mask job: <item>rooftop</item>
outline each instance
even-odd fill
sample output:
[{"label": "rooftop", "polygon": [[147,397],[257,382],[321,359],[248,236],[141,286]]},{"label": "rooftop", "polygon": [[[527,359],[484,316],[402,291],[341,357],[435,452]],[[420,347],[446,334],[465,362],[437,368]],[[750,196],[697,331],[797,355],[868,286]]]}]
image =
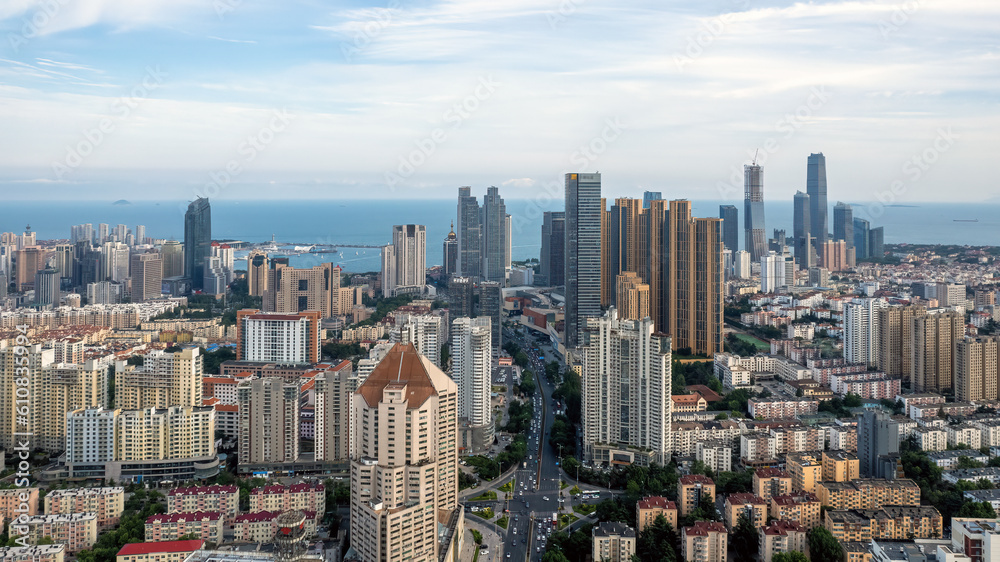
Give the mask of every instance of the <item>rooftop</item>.
[{"label": "rooftop", "polygon": [[168,541],[149,543],[133,543],[124,545],[117,554],[117,556],[122,556],[159,553],[184,552],[191,552],[202,549],[205,541],[201,540],[180,540],[176,541]]},{"label": "rooftop", "polygon": [[652,496],[640,499],[637,503],[637,507],[640,509],[651,509],[655,508],[662,509],[676,509],[676,505],[675,502],[671,501],[664,497],[660,496]]},{"label": "rooftop", "polygon": [[428,398],[446,390],[457,393],[457,386],[452,380],[426,358],[419,354],[412,344],[396,343],[356,392],[362,396],[369,407],[376,407],[382,399],[384,389],[391,384],[405,383],[408,391],[407,397],[409,408],[416,408],[422,405]]}]

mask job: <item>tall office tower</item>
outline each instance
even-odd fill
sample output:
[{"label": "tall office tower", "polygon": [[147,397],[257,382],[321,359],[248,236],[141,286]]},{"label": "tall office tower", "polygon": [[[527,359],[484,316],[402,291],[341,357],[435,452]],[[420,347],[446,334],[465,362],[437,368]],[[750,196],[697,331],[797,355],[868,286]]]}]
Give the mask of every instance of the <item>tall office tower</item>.
[{"label": "tall office tower", "polygon": [[602,248],[604,289],[608,294],[602,296],[602,305],[616,305],[617,288],[615,284],[619,275],[627,271],[633,272],[644,282],[649,278],[651,255],[649,245],[649,213],[644,212],[638,199],[620,198],[615,200],[609,211],[605,212],[605,226],[603,230]]},{"label": "tall office tower", "polygon": [[910,379],[915,392],[933,392],[940,393],[954,388],[953,383],[953,353],[956,343],[964,337],[964,314],[942,309],[935,309],[922,316],[915,316],[912,320],[913,325],[910,346],[912,358]]},{"label": "tall office tower", "polygon": [[300,390],[298,382],[288,382],[278,377],[265,377],[241,381],[237,386],[239,430],[238,450],[240,464],[257,463],[296,462],[299,456]]},{"label": "tall office tower", "polygon": [[994,336],[981,336],[975,338],[967,337],[956,342],[955,359],[955,396],[957,401],[966,402],[989,400],[996,400],[998,396],[998,338]]},{"label": "tall office tower", "polygon": [[892,420],[886,412],[872,410],[866,410],[857,417],[857,440],[860,474],[861,478],[883,478],[891,480],[896,479],[896,460],[890,457],[899,453],[899,429],[898,422]]},{"label": "tall office tower", "polygon": [[145,238],[146,240],[145,231],[145,225],[137,225],[135,228],[135,245],[141,245],[145,244]]},{"label": "tall office tower", "polygon": [[349,441],[351,433],[351,405],[352,397],[358,386],[358,378],[349,361],[340,369],[332,368],[327,370],[315,377],[315,399],[316,403],[315,414],[315,460],[320,461],[347,462],[349,458]]},{"label": "tall office tower", "polygon": [[162,286],[162,260],[160,254],[154,253],[133,254],[131,258],[132,292],[132,302],[143,302],[161,296]]},{"label": "tall office tower", "polygon": [[877,329],[879,342],[878,349],[878,368],[890,376],[902,377],[905,382],[912,384],[911,373],[913,356],[911,347],[912,343],[913,317],[927,314],[927,309],[919,305],[891,305],[879,309],[877,321],[878,325]]},{"label": "tall office tower", "polygon": [[472,279],[468,277],[464,277],[452,276],[449,281],[449,315],[452,319],[462,317],[472,317],[476,314],[473,308],[474,298],[474,284]]},{"label": "tall office tower", "polygon": [[492,443],[494,434],[494,427],[491,402],[492,360],[492,351],[491,324],[488,318],[479,318],[457,318],[452,323],[451,350],[452,356],[451,377],[458,386],[458,414],[460,421],[460,447],[470,453],[486,451]]},{"label": "tall office tower", "polygon": [[843,320],[843,356],[848,363],[863,363],[869,366],[876,366],[879,360],[879,345],[881,341],[878,330],[879,326],[878,318],[880,310],[888,306],[887,302],[880,298],[868,298],[866,299],[857,299],[844,305]]},{"label": "tall office tower", "polygon": [[942,282],[938,282],[936,290],[937,299],[941,307],[965,306],[967,295],[966,285]]},{"label": "tall office tower", "polygon": [[751,275],[750,253],[744,250],[740,250],[735,253],[733,257],[733,273],[735,277],[742,279],[748,279]]},{"label": "tall office tower", "polygon": [[200,348],[193,346],[174,352],[156,350],[145,354],[143,364],[130,370],[120,361],[115,371],[115,407],[123,409],[140,409],[152,407],[162,408],[175,405],[186,406],[200,406],[202,402],[202,381],[204,356],[200,354]]},{"label": "tall office tower", "polygon": [[495,186],[490,186],[483,200],[481,211],[481,240],[482,248],[481,255],[483,262],[481,270],[483,279],[504,284],[506,272],[507,232],[506,215],[506,207]]},{"label": "tall office tower", "polygon": [[794,253],[800,269],[807,269],[813,266],[811,246],[811,221],[810,196],[798,190],[793,199],[793,206],[794,210],[793,221]]},{"label": "tall office tower", "polygon": [[885,254],[884,245],[884,227],[878,227],[869,229],[868,254],[868,258],[882,259]]},{"label": "tall office tower", "polygon": [[565,223],[566,241],[564,246],[566,259],[565,282],[566,286],[565,325],[565,346],[570,349],[580,345],[580,335],[585,325],[585,318],[601,316],[601,276],[602,272],[601,239],[601,229],[603,210],[601,195],[601,175],[569,173],[565,177],[566,210]]},{"label": "tall office tower", "polygon": [[657,330],[668,334],[677,349],[690,348],[693,353],[709,355],[722,352],[723,340],[723,306],[724,288],[722,266],[722,220],[717,218],[691,218],[691,202],[684,200],[670,201],[667,232],[668,266],[666,270],[667,288],[664,307],[667,313],[666,324],[657,324]]},{"label": "tall office tower", "polygon": [[409,316],[405,323],[399,321],[399,343],[412,343],[419,353],[429,359],[439,368],[446,369],[446,365],[441,365],[441,354],[442,346],[447,342],[448,332],[448,326],[445,318],[437,315],[426,314]]},{"label": "tall office tower", "polygon": [[616,299],[620,317],[624,320],[641,320],[650,316],[649,303],[650,288],[635,272],[625,271],[617,276],[616,282],[617,294]]},{"label": "tall office tower", "polygon": [[261,307],[267,312],[294,313],[309,310],[319,311],[323,318],[332,318],[340,288],[341,277],[339,270],[330,262],[307,269],[298,269],[288,266],[287,258],[276,258],[269,260],[268,276]]},{"label": "tall office tower", "polygon": [[501,316],[503,309],[503,303],[502,284],[494,282],[482,282],[479,288],[479,306],[478,317],[488,317],[491,323],[491,331],[492,357],[494,361],[498,360],[502,346],[502,327]]},{"label": "tall office tower", "polygon": [[117,224],[114,230],[113,235],[116,242],[125,243],[128,230],[127,226],[123,224]]},{"label": "tall office tower", "polygon": [[459,258],[458,259],[458,269],[460,274],[467,277],[471,277],[475,282],[482,276],[482,230],[480,222],[480,208],[476,197],[471,195],[471,187],[459,187],[457,218],[458,229],[457,233]]},{"label": "tall office tower", "polygon": [[745,192],[745,210],[744,214],[745,230],[745,249],[750,252],[752,261],[757,262],[766,254],[767,248],[765,232],[764,204],[763,193],[763,172],[761,166],[755,164],[744,166]]},{"label": "tall office tower", "polygon": [[737,207],[733,205],[720,205],[719,210],[719,215],[723,222],[723,241],[724,247],[734,252],[739,251],[739,216]]},{"label": "tall office tower", "polygon": [[0,272],[0,299],[6,298],[8,295],[8,290],[9,280],[7,274],[3,272]]},{"label": "tall office tower", "polygon": [[458,272],[458,242],[456,233],[454,231],[454,223],[452,223],[450,231],[443,243],[443,271],[445,275],[449,277]]},{"label": "tall office tower", "polygon": [[166,278],[183,276],[185,274],[184,269],[184,245],[177,241],[172,240],[163,242],[160,248],[161,257],[163,261],[162,270],[162,277]]},{"label": "tall office tower", "polygon": [[845,241],[847,248],[854,248],[853,218],[853,209],[851,205],[838,201],[834,207],[833,216],[833,239]]},{"label": "tall office tower", "polygon": [[74,247],[70,244],[59,244],[55,246],[52,264],[54,268],[58,270],[60,278],[72,278],[74,267]]},{"label": "tall office tower", "polygon": [[211,247],[212,257],[219,257],[220,265],[225,274],[225,280],[226,284],[231,283],[234,277],[234,264],[235,258],[233,248],[228,244],[221,244],[213,241]]},{"label": "tall office tower", "polygon": [[18,250],[13,254],[16,261],[16,290],[20,292],[26,291],[33,288],[37,272],[45,268],[45,263],[47,260],[47,252],[42,248],[38,246],[29,246]]},{"label": "tall office tower", "polygon": [[821,153],[814,153],[809,155],[807,162],[807,178],[806,187],[810,200],[810,231],[817,249],[822,250],[824,244],[829,238],[826,166],[825,156]]},{"label": "tall office tower", "polygon": [[512,226],[511,215],[507,214],[505,217],[505,230],[506,234],[505,241],[505,270],[510,270],[512,262]]},{"label": "tall office tower", "polygon": [[202,290],[205,276],[205,266],[208,259],[211,255],[211,211],[209,198],[199,198],[189,204],[185,217],[184,253],[185,275],[190,278],[193,290]]},{"label": "tall office tower", "polygon": [[98,226],[97,237],[96,244],[101,245],[108,241],[109,237],[109,225],[105,223],[100,223]]},{"label": "tall office tower", "polygon": [[853,236],[856,259],[860,260],[870,258],[869,242],[870,238],[870,224],[867,220],[859,218],[853,218]]},{"label": "tall office tower", "polygon": [[652,201],[661,200],[663,199],[662,192],[656,191],[644,191],[643,198],[643,208],[647,209],[651,208]]},{"label": "tall office tower", "polygon": [[537,285],[558,287],[564,285],[565,265],[565,212],[544,212],[541,231],[540,276],[536,276]]},{"label": "tall office tower", "polygon": [[426,231],[423,225],[407,224],[409,225],[394,225],[393,230],[393,241],[391,245],[383,249],[383,259],[382,282],[383,295],[389,297],[401,294],[419,294],[424,291],[426,284]]},{"label": "tall office tower", "polygon": [[60,292],[59,291],[59,275],[58,270],[51,268],[45,268],[37,272],[35,276],[34,290],[35,292],[33,306],[41,308],[49,308],[59,305]]},{"label": "tall office tower", "polygon": [[102,280],[109,280],[117,282],[122,282],[129,277],[129,261],[131,253],[129,248],[126,244],[110,241],[104,243],[101,249],[101,268]]},{"label": "tall office tower", "polygon": [[247,260],[247,278],[249,295],[262,297],[267,289],[268,269],[268,257],[266,253],[260,250],[252,250],[249,254]]},{"label": "tall office tower", "polygon": [[581,383],[584,456],[588,461],[607,464],[620,452],[631,458],[641,448],[650,450],[648,458],[637,458],[632,461],[640,464],[665,463],[671,451],[671,338],[654,331],[652,322],[649,318],[639,321],[620,319],[616,310],[612,306],[602,318],[589,317],[582,338],[584,347]]},{"label": "tall office tower", "polygon": [[294,313],[267,313],[252,309],[238,310],[236,320],[237,336],[236,359],[244,361],[255,361],[285,364],[309,364],[318,363],[321,357],[320,338],[320,329],[321,317],[319,311],[305,311]]},{"label": "tall office tower", "polygon": [[849,263],[846,242],[842,240],[829,240],[822,245],[820,255],[821,255],[820,264],[823,268],[833,272],[842,271],[849,269]]},{"label": "tall office tower", "polygon": [[205,259],[204,269],[204,277],[202,287],[202,292],[211,295],[224,295],[226,291],[227,283],[226,284],[227,276],[219,257],[211,256]]},{"label": "tall office tower", "polygon": [[462,515],[458,503],[457,384],[409,345],[396,344],[353,395],[350,448],[351,492],[350,534],[352,546],[361,560],[389,562],[415,561],[436,562],[441,558],[442,547],[439,541],[439,520],[452,532]]},{"label": "tall office tower", "polygon": [[761,293],[776,293],[781,287],[786,286],[785,275],[785,262],[784,257],[773,252],[770,252],[766,255],[761,257],[761,271],[760,275],[761,281]]},{"label": "tall office tower", "polygon": [[13,262],[14,246],[9,244],[0,243],[0,273],[3,273],[7,275],[9,280],[13,271]]}]

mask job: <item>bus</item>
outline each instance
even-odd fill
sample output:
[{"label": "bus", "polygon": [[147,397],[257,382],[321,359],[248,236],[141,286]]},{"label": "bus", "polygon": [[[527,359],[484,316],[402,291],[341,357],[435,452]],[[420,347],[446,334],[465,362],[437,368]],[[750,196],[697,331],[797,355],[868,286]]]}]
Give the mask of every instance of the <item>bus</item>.
[{"label": "bus", "polygon": [[599,499],[600,492],[596,490],[581,490],[581,499]]}]

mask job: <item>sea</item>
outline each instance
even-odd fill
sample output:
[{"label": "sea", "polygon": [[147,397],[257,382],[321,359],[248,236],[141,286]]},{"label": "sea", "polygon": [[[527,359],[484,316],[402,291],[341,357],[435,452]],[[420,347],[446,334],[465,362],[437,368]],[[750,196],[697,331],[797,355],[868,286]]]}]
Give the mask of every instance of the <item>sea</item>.
[{"label": "sea", "polygon": [[[393,224],[424,224],[427,229],[427,266],[442,263],[442,244],[456,216],[457,202],[453,199],[394,200],[224,200],[212,200],[212,238],[256,242],[274,241],[278,244],[338,246],[337,254],[291,256],[292,266],[304,267],[330,261],[350,272],[367,272],[380,270],[379,248],[353,248],[349,245],[380,246],[389,243]],[[0,203],[0,232],[22,232],[28,224],[40,240],[69,238],[71,225],[92,223],[96,231],[98,223],[125,224],[134,231],[135,225],[144,225],[147,237],[183,240],[186,201],[63,201],[8,201]],[[885,243],[981,245],[1000,245],[1000,203],[917,203],[887,207],[877,203],[853,202],[856,217],[868,219],[873,227],[883,226]],[[539,257],[543,212],[563,210],[563,200],[506,200],[507,211],[512,217],[512,260],[519,261]],[[788,202],[765,202],[766,233],[769,238],[774,229],[784,229],[789,237],[792,232],[792,204]],[[719,204],[734,204],[739,210],[742,229],[742,201],[692,200],[693,216],[718,217]]]}]

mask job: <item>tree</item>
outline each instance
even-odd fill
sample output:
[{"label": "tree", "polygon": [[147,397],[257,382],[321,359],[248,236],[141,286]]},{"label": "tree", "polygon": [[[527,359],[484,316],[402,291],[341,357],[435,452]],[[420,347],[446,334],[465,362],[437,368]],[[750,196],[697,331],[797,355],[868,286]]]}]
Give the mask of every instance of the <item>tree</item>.
[{"label": "tree", "polygon": [[997,517],[995,510],[989,502],[966,502],[961,506],[956,515],[958,517],[993,519]]},{"label": "tree", "polygon": [[756,527],[745,512],[739,515],[737,524],[733,529],[730,541],[737,562],[750,562],[756,559],[758,551],[758,536]]},{"label": "tree", "polygon": [[649,525],[639,533],[636,546],[637,558],[645,562],[674,562],[680,558],[677,548],[678,538],[674,529],[661,514]]},{"label": "tree", "polygon": [[772,556],[771,562],[809,562],[808,558],[803,553],[796,551],[790,551],[792,552],[777,553]]},{"label": "tree", "polygon": [[477,545],[481,545],[483,540],[482,534],[478,531],[474,529],[471,530],[473,537],[474,541]]},{"label": "tree", "polygon": [[812,529],[808,535],[810,558],[812,562],[841,562],[843,558],[842,550],[838,540],[825,528],[821,526],[817,526]]},{"label": "tree", "polygon": [[861,407],[863,403],[860,395],[848,392],[845,396],[843,400],[844,407],[849,408],[856,408]]}]

